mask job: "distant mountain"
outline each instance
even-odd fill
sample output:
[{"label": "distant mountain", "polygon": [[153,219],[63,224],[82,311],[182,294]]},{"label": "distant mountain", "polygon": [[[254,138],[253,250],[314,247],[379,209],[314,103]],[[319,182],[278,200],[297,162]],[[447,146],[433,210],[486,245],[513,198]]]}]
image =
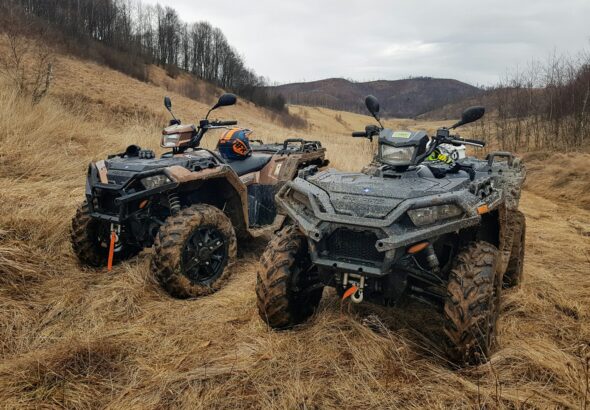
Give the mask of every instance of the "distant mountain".
[{"label": "distant mountain", "polygon": [[381,106],[381,115],[385,117],[394,117],[409,118],[433,111],[443,106],[476,96],[482,92],[479,88],[453,79],[441,79],[425,77],[407,79],[390,81],[383,80],[367,82],[353,82],[340,78],[334,78],[310,82],[294,83],[271,87],[275,91],[282,94],[290,104],[313,106],[318,106],[353,112],[366,113],[364,105],[364,97],[371,93],[379,99]]}]

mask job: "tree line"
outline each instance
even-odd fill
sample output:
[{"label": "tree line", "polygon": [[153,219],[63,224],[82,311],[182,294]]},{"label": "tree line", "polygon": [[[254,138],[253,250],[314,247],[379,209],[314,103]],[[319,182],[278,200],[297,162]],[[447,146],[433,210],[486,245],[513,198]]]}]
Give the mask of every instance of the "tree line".
[{"label": "tree line", "polygon": [[230,45],[222,31],[207,22],[186,23],[182,20],[175,9],[158,5],[147,5],[138,0],[1,0],[6,9],[18,7],[27,18],[37,18],[49,23],[71,38],[88,38],[120,53],[106,57],[108,64],[141,80],[147,80],[145,63],[156,64],[166,68],[171,75],[181,69],[263,106],[279,111],[285,110],[285,99],[281,96],[266,90],[266,80],[247,67],[236,49]]},{"label": "tree line", "polygon": [[571,150],[587,147],[590,142],[590,53],[586,51],[573,56],[553,55],[546,60],[532,62],[526,69],[517,71],[507,77],[497,85],[488,90],[485,97],[495,109],[492,115],[487,116],[478,126],[484,135],[491,139],[497,139],[503,149],[516,150],[552,149]]}]

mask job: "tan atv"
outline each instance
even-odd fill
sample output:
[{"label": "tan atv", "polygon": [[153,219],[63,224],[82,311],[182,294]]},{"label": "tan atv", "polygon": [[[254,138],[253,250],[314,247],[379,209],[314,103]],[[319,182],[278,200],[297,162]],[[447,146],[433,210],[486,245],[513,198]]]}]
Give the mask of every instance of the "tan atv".
[{"label": "tan atv", "polygon": [[152,268],[158,280],[171,295],[181,298],[195,297],[212,293],[219,289],[228,276],[227,266],[236,257],[237,239],[246,239],[272,232],[281,226],[284,217],[277,214],[274,199],[275,194],[285,182],[294,179],[302,168],[313,165],[324,166],[329,162],[325,159],[325,150],[319,142],[291,138],[279,144],[264,144],[260,141],[252,147],[253,154],[244,160],[226,161],[218,152],[199,147],[202,137],[210,130],[236,125],[236,121],[209,121],[208,116],[215,108],[236,104],[236,96],[225,93],[198,125],[184,125],[172,115],[170,98],[165,97],[165,105],[174,118],[162,132],[161,146],[172,150],[157,159],[152,150],[144,150],[134,145],[127,147],[126,151],[89,165],[86,186],[86,199],[78,209],[73,219],[71,240],[75,254],[83,264],[111,268],[112,264],[134,256],[144,248],[154,246],[155,252],[152,261]]}]

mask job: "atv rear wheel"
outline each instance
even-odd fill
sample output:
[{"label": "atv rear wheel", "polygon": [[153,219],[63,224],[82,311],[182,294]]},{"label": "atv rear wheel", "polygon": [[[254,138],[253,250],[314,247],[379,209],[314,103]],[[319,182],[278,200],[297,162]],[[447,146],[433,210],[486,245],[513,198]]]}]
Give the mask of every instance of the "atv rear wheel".
[{"label": "atv rear wheel", "polygon": [[514,234],[510,256],[508,263],[508,265],[503,277],[503,286],[507,288],[519,286],[522,283],[525,252],[526,224],[526,219],[523,213],[517,210],[513,212],[509,220],[509,222],[514,230]]},{"label": "atv rear wheel", "polygon": [[[76,214],[72,220],[71,233],[71,242],[74,253],[83,264],[95,267],[102,267],[107,265],[110,240],[110,223],[91,217],[87,201],[84,201],[77,209]],[[121,240],[115,244],[115,249],[113,263],[117,263],[134,256],[140,252],[142,248],[130,245]]]},{"label": "atv rear wheel", "polygon": [[311,262],[306,238],[299,232],[295,226],[290,225],[280,230],[269,243],[260,260],[256,286],[257,304],[260,317],[271,327],[277,329],[285,329],[301,323],[310,317],[317,308],[322,296],[323,289],[317,277],[317,272]]},{"label": "atv rear wheel", "polygon": [[186,298],[197,297],[213,293],[220,289],[224,282],[228,279],[230,272],[227,265],[235,259],[237,251],[236,235],[230,220],[221,210],[210,205],[198,204],[181,210],[178,214],[168,217],[164,226],[160,228],[155,240],[155,255],[152,261],[152,268],[158,281],[170,295],[179,298]]},{"label": "atv rear wheel", "polygon": [[485,362],[489,356],[495,344],[496,324],[498,316],[501,287],[501,277],[497,272],[497,265],[500,253],[496,247],[486,242],[478,241],[469,245],[458,254],[449,275],[446,298],[444,308],[444,330],[450,343],[451,357],[457,364],[467,363],[472,364]]}]

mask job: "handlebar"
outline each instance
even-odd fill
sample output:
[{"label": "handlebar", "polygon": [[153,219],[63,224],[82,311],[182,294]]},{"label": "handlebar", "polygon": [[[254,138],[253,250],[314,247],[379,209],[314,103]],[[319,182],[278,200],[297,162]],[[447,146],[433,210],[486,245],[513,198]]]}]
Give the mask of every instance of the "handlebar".
[{"label": "handlebar", "polygon": [[455,141],[462,144],[475,146],[480,147],[485,147],[486,143],[483,141],[476,140],[470,139],[466,139],[458,137],[452,137],[453,141],[455,142]]},{"label": "handlebar", "polygon": [[356,131],[352,133],[352,137],[367,137],[367,133],[364,131]]},{"label": "handlebar", "polygon": [[215,121],[211,122],[211,125],[216,126],[228,126],[237,125],[238,122],[235,120],[228,120],[226,121]]}]

